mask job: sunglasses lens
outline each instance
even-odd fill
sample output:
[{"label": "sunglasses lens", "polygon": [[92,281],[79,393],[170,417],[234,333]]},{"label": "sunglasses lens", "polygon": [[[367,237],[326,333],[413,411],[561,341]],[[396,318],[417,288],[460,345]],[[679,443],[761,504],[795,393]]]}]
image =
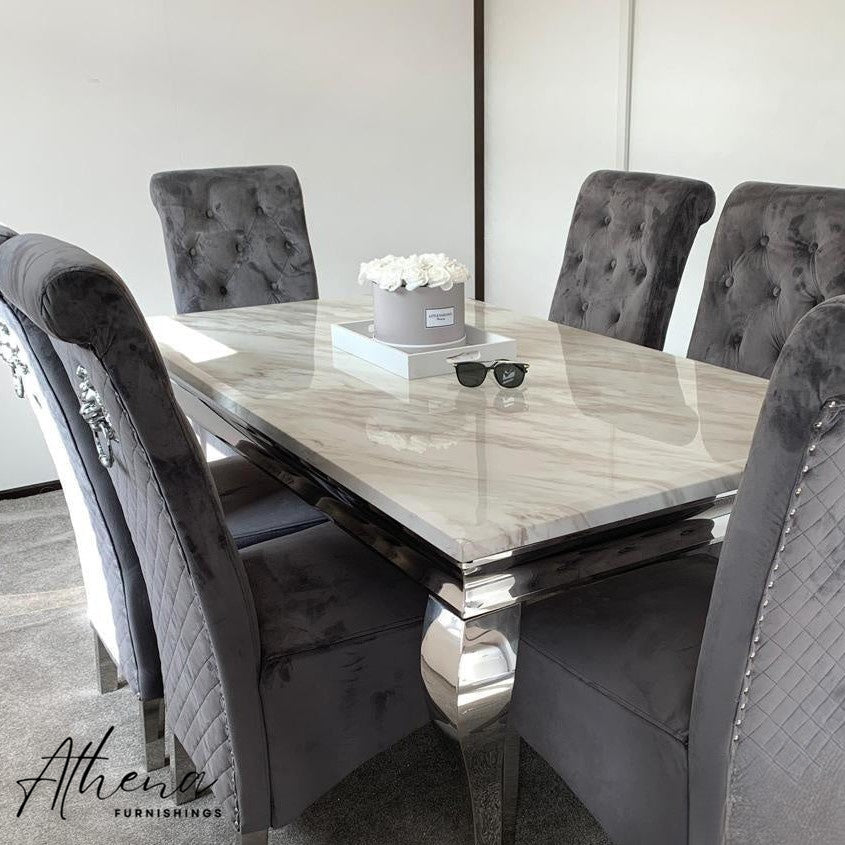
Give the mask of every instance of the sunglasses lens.
[{"label": "sunglasses lens", "polygon": [[485,366],[478,362],[466,362],[457,364],[455,368],[458,380],[463,386],[472,387],[478,387],[484,382],[487,370]]},{"label": "sunglasses lens", "polygon": [[524,377],[524,370],[517,365],[508,363],[500,363],[495,366],[494,370],[494,374],[497,381],[502,387],[509,388],[515,388],[522,384]]}]

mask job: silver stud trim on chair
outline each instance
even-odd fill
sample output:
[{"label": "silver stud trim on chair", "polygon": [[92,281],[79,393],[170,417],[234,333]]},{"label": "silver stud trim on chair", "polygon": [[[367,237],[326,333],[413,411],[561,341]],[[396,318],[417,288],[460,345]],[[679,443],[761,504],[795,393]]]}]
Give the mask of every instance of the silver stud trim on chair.
[{"label": "silver stud trim on chair", "polygon": [[[789,510],[785,520],[780,541],[766,580],[766,584],[753,633],[746,666],[734,724],[733,743],[739,742],[741,737],[740,733],[754,675],[753,664],[763,637],[762,628],[769,605],[772,591],[775,587],[784,553],[788,554],[788,545],[798,511],[798,501]],[[811,459],[818,449],[819,442],[824,433],[835,421],[845,406],[845,400],[840,398],[825,401],[812,428],[812,435],[815,439],[808,445],[806,461],[802,466],[796,483],[793,490],[793,498],[799,500],[807,474],[811,472]]]}]

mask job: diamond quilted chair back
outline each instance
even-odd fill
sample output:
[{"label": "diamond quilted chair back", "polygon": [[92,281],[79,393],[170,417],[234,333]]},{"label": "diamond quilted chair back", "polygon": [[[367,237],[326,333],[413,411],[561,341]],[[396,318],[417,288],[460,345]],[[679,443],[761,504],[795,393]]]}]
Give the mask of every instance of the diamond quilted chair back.
[{"label": "diamond quilted chair back", "polygon": [[255,611],[241,562],[223,519],[220,502],[187,421],[175,401],[163,361],[129,289],[107,265],[75,246],[39,234],[14,237],[0,249],[0,295],[50,337],[70,379],[83,395],[83,410],[118,496],[139,557],[148,591],[161,660],[168,723],[208,782],[214,781],[214,796],[242,830],[269,827],[269,794],[263,716],[258,692],[259,644]]},{"label": "diamond quilted chair back", "polygon": [[163,172],[152,176],[150,188],[152,200],[161,219],[176,308],[179,313],[317,299],[317,278],[306,224],[302,192],[296,172],[288,166],[250,166]]},{"label": "diamond quilted chair back", "polygon": [[696,677],[690,733],[690,842],[694,845],[812,842],[816,845],[842,843],[845,826],[845,296],[837,296],[816,307],[796,324],[775,366],[721,554]]},{"label": "diamond quilted chair back", "polygon": [[[132,691],[144,702],[162,697],[162,684],[158,649],[153,628],[148,597],[136,551],[110,478],[101,464],[88,426],[79,414],[79,400],[49,338],[26,317],[0,296],[0,357],[7,357],[17,394],[30,402],[57,470],[70,511],[80,558],[90,621],[99,638],[119,663],[120,671]],[[10,230],[0,227],[0,245],[15,234]]]}]

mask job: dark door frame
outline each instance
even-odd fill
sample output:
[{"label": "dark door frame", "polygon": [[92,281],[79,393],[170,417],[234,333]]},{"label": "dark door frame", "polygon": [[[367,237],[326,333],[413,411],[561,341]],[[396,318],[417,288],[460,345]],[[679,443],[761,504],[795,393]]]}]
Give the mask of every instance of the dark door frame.
[{"label": "dark door frame", "polygon": [[473,19],[473,81],[474,93],[473,97],[474,119],[474,251],[475,273],[475,298],[483,301],[485,297],[485,207],[484,188],[485,166],[485,111],[484,104],[485,82],[485,0],[474,0]]}]

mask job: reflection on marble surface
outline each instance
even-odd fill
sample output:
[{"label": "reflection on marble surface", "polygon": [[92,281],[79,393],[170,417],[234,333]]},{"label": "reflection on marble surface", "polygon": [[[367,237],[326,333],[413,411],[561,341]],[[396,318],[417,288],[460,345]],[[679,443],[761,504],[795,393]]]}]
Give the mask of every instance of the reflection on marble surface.
[{"label": "reflection on marble surface", "polygon": [[737,487],[767,381],[477,303],[467,302],[467,321],[518,338],[519,359],[532,365],[522,390],[505,392],[491,383],[474,389],[462,388],[452,374],[409,382],[331,347],[330,324],[370,317],[370,302],[365,298],[344,302],[315,301],[183,315],[175,320],[235,353],[198,362],[168,342],[173,333],[157,337],[172,373],[459,561],[468,561],[712,496]]},{"label": "reflection on marble surface", "polygon": [[595,371],[598,363],[590,359],[592,351],[584,349],[580,336],[569,332],[561,332],[560,337],[562,357],[567,371],[567,380],[574,403],[582,413],[604,421],[623,431],[649,438],[654,428],[653,409],[658,402],[663,419],[671,419],[672,424],[659,427],[658,439],[678,445],[688,444],[695,439],[699,426],[695,409],[688,404],[681,387],[678,365],[682,360],[669,355],[653,356],[652,350],[633,344],[629,346],[626,366],[629,382],[637,385],[637,402],[632,402],[628,391],[596,390],[602,381]]}]

